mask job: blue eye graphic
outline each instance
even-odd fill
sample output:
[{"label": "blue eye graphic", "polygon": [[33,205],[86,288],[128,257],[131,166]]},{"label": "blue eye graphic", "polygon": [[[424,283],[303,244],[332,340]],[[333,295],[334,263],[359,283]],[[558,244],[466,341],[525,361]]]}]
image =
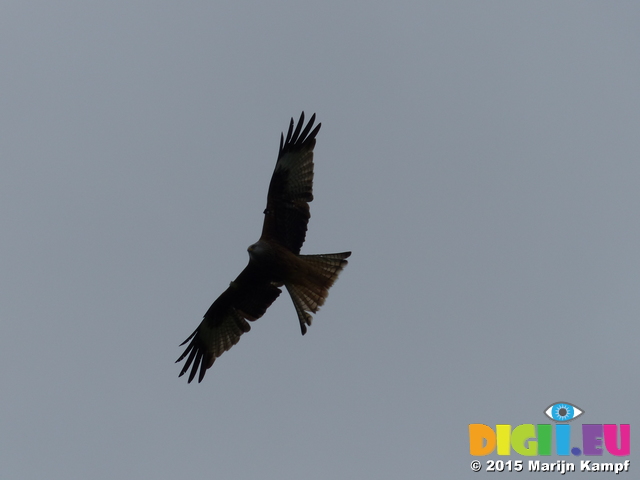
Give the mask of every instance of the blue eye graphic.
[{"label": "blue eye graphic", "polygon": [[550,405],[544,412],[548,417],[557,422],[567,422],[573,420],[585,412],[576,406],[572,404],[565,402],[560,402]]}]

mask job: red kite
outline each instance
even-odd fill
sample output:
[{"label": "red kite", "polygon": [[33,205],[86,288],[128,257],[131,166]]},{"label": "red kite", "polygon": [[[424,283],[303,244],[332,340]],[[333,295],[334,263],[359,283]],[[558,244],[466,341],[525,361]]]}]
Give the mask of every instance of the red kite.
[{"label": "red kite", "polygon": [[200,325],[181,345],[191,341],[176,363],[187,357],[179,376],[185,374],[192,365],[188,381],[192,381],[199,369],[198,383],[202,381],[208,368],[212,366],[215,360],[239,341],[241,335],[251,329],[248,321],[254,321],[261,317],[282,291],[280,287],[285,286],[293,301],[303,336],[312,321],[311,313],[316,313],[328,295],[328,291],[346,264],[351,252],[316,255],[301,255],[300,250],[305,239],[308,221],[310,217],[309,202],[313,201],[312,188],[314,171],[313,152],[320,123],[311,131],[315,118],[315,113],[301,132],[305,117],[303,111],[294,132],[294,122],[292,118],[286,138],[281,134],[279,154],[269,187],[262,234],[258,242],[248,247],[249,264],[210,307]]}]

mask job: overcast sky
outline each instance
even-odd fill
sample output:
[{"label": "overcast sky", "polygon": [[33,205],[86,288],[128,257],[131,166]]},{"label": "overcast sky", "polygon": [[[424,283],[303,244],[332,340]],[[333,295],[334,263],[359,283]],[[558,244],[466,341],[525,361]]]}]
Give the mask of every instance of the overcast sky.
[{"label": "overcast sky", "polygon": [[[0,15],[0,229],[0,477],[8,479],[220,478],[237,479],[380,479],[477,478],[470,468],[468,424],[551,424],[542,411],[553,402],[568,401],[585,411],[582,423],[628,423],[640,429],[639,339],[640,287],[640,5],[636,2],[325,1],[201,2],[126,1],[94,2],[7,1]],[[314,203],[303,254],[354,251],[348,265],[304,338],[288,294],[283,294],[236,346],[216,361],[201,385],[178,378],[180,343],[196,328],[207,308],[247,264],[246,247],[257,240],[281,133],[302,110],[323,122],[315,151]]]}]

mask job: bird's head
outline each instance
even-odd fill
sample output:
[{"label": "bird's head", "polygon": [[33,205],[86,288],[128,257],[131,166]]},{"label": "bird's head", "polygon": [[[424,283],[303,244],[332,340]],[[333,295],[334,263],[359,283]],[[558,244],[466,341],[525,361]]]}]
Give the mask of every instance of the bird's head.
[{"label": "bird's head", "polygon": [[268,256],[269,246],[262,241],[258,241],[247,248],[247,250],[251,258],[255,260],[260,258],[264,258],[267,254]]}]

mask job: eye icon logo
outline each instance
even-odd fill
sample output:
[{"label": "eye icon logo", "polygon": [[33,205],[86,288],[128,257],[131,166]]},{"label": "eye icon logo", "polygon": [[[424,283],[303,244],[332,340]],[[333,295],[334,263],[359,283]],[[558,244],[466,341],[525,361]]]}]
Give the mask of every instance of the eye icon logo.
[{"label": "eye icon logo", "polygon": [[566,402],[559,402],[551,405],[547,408],[544,412],[549,418],[557,422],[568,422],[573,420],[582,415],[585,412],[576,406],[570,403]]}]

